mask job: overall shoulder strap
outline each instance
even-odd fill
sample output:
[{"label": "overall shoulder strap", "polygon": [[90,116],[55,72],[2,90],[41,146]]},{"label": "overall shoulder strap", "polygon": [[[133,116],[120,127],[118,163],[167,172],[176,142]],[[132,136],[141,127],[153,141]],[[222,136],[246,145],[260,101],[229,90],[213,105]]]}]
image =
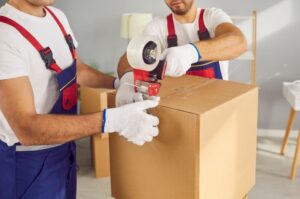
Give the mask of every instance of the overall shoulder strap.
[{"label": "overall shoulder strap", "polygon": [[204,21],[204,17],[205,9],[201,9],[199,17],[199,27],[198,34],[199,40],[206,40],[210,38],[209,32],[208,31],[205,25]]},{"label": "overall shoulder strap", "polygon": [[167,20],[168,36],[167,38],[168,48],[174,47],[178,45],[177,36],[175,30],[174,22],[172,14],[171,14],[167,16]]},{"label": "overall shoulder strap", "polygon": [[74,59],[76,59],[76,52],[75,47],[72,36],[66,32],[66,31],[64,27],[58,18],[50,8],[46,7],[45,8],[50,14],[53,18],[59,27],[64,36],[66,41],[68,45],[73,58]]},{"label": "overall shoulder strap", "polygon": [[50,48],[48,47],[44,48],[36,39],[32,34],[28,32],[25,28],[13,20],[9,18],[4,16],[0,16],[0,22],[4,23],[13,27],[26,39],[30,42],[35,49],[40,53],[41,57],[45,63],[47,69],[53,70],[54,71],[58,73],[61,72],[61,68],[57,65],[55,60],[54,60],[52,52]]}]

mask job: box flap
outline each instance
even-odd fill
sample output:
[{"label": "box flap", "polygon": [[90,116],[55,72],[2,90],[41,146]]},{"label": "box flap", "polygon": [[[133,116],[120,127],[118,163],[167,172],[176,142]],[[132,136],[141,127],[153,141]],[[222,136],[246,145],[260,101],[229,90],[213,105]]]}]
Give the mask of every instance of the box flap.
[{"label": "box flap", "polygon": [[163,106],[200,115],[231,100],[235,98],[256,88],[256,87],[251,85],[227,81],[197,77],[193,76],[185,76],[178,78],[174,78],[166,77],[162,82],[161,90],[159,96],[161,97],[160,106]]}]

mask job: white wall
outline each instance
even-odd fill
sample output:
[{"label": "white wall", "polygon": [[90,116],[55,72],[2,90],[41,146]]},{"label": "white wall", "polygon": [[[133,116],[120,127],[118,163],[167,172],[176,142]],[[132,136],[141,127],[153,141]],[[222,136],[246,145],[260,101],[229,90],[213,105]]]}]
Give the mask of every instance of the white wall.
[{"label": "white wall", "polygon": [[[300,0],[224,0],[197,0],[198,7],[216,7],[224,9],[229,15],[251,15],[253,9],[258,10],[258,61],[257,65],[258,71],[258,83],[261,88],[260,97],[259,122],[259,128],[283,129],[286,125],[288,114],[290,108],[282,96],[282,82],[300,79],[300,64],[297,59],[300,54],[300,41],[299,37],[300,27]],[[116,71],[116,67],[120,56],[126,49],[127,41],[119,37],[120,29],[120,17],[122,13],[135,12],[150,12],[156,15],[161,15],[165,16],[169,12],[163,0],[112,0],[108,1],[96,0],[88,0],[84,1],[76,0],[65,0],[61,1],[56,1],[55,5],[64,11],[68,16],[74,32],[79,43],[79,53],[82,59],[88,63],[93,63],[99,65],[100,70],[107,72]],[[242,61],[236,61],[231,64],[230,74],[231,79],[245,82],[249,81],[249,63]],[[0,4],[4,2],[0,0]],[[300,118],[296,118],[299,122]]]}]

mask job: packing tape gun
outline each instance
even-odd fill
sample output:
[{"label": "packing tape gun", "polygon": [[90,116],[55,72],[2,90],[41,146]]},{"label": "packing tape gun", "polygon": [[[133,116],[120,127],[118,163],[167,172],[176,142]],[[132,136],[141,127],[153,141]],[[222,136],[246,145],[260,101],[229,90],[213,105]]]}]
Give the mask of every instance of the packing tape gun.
[{"label": "packing tape gun", "polygon": [[153,36],[142,36],[138,36],[132,39],[129,44],[127,48],[127,58],[130,65],[133,69],[134,79],[134,87],[136,92],[139,92],[147,96],[156,96],[159,92],[161,85],[158,81],[164,79],[165,72],[166,66],[166,61],[160,60],[161,56],[161,46],[159,41],[157,37]]}]

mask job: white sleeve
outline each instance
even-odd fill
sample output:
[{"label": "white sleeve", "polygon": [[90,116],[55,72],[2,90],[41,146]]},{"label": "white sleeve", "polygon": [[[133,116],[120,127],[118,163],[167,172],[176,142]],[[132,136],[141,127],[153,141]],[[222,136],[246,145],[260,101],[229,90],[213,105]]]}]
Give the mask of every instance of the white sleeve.
[{"label": "white sleeve", "polygon": [[224,12],[223,10],[215,8],[205,9],[204,20],[204,22],[209,32],[211,37],[215,37],[215,31],[218,25],[222,24],[223,23],[232,23],[232,21],[229,15]]},{"label": "white sleeve", "polygon": [[65,14],[60,10],[54,7],[50,7],[50,8],[55,14],[59,19],[63,25],[67,33],[71,35],[72,37],[75,48],[79,47],[78,46],[78,43],[72,30],[68,20]]},{"label": "white sleeve", "polygon": [[1,37],[0,42],[0,80],[15,78],[23,76],[28,76],[29,74],[29,67],[26,63],[24,58],[19,49],[18,49],[14,46],[13,46],[12,42],[6,41],[5,41]]},{"label": "white sleeve", "polygon": [[164,26],[163,21],[162,19],[157,17],[158,18],[155,18],[145,26],[143,33],[143,35],[156,36],[159,40],[163,50],[167,48],[166,36],[163,35],[166,34],[162,31],[164,31],[164,28],[161,26]]},{"label": "white sleeve", "polygon": [[157,36],[158,34],[158,27],[155,22],[155,20],[153,20],[149,22],[145,27],[143,31],[143,35]]}]

